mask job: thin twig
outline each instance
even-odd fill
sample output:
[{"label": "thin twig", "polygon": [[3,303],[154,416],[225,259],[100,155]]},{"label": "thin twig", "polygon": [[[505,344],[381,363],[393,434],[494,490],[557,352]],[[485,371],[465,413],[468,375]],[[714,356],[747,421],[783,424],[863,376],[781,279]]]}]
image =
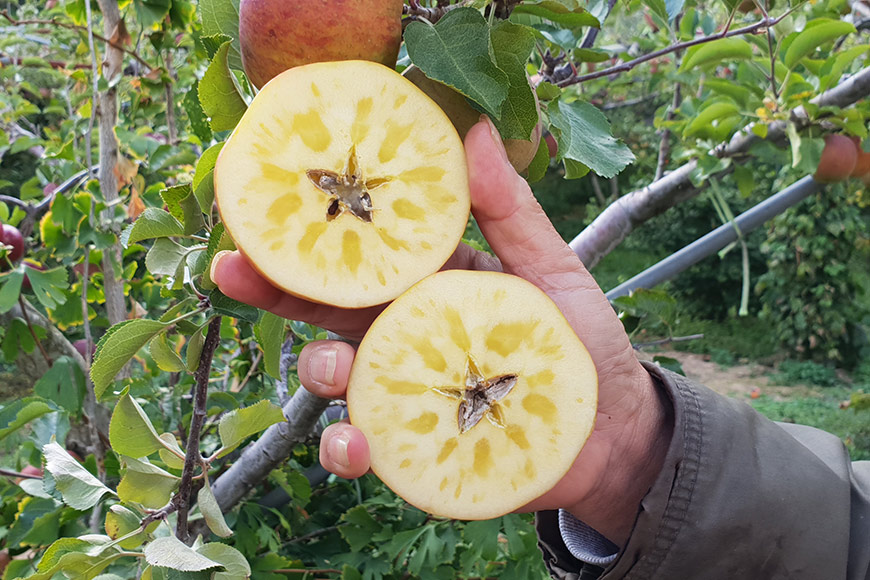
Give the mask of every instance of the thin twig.
[{"label": "thin twig", "polygon": [[708,36],[672,45],[609,68],[579,76],[571,77],[557,83],[560,87],[565,87],[604,77],[610,76],[628,71],[640,64],[674,52],[725,38],[756,33],[764,29],[774,26],[791,12],[786,13],[774,19],[765,18],[751,25],[733,30],[726,28],[721,32]]},{"label": "thin twig", "polygon": [[53,363],[42,343],[36,334],[29,317],[23,296],[19,295],[18,300],[22,313],[22,315],[32,337],[39,349],[49,368],[51,367]]},{"label": "thin twig", "polygon": [[183,542],[188,542],[188,514],[191,504],[192,486],[195,469],[203,464],[203,460],[200,450],[200,439],[201,431],[207,412],[206,402],[208,393],[208,380],[210,375],[214,353],[220,341],[221,316],[215,316],[209,323],[200,359],[199,365],[195,374],[196,382],[193,413],[191,419],[187,443],[185,460],[178,492],[173,498],[173,502],[177,507],[177,520],[176,537]]},{"label": "thin twig", "polygon": [[[65,23],[60,21],[55,18],[49,19],[38,19],[18,20],[9,15],[8,10],[1,10],[0,15],[14,25],[27,25],[32,24],[54,26],[71,30],[88,31],[86,26]],[[156,68],[149,63],[135,51],[127,48],[97,33],[93,33],[93,37],[100,40],[129,55],[146,67],[151,71]]]},{"label": "thin twig", "polygon": [[246,385],[249,381],[251,377],[257,369],[261,361],[262,357],[262,351],[258,351],[253,361],[249,370],[245,376],[240,384],[231,388],[231,392],[240,392]]},{"label": "thin twig", "polygon": [[12,478],[29,479],[42,479],[42,476],[38,475],[21,473],[11,470],[0,468],[0,476]]},{"label": "thin twig", "polygon": [[[661,138],[654,181],[661,179],[667,166],[668,160],[670,156],[670,146],[671,132],[670,128],[666,128],[663,132]],[[674,119],[677,110],[681,103],[681,86],[678,82],[675,87],[672,104],[665,116],[665,121],[668,122]]]},{"label": "thin twig", "polygon": [[683,342],[705,338],[703,333],[679,337],[671,337],[653,341],[642,343],[633,343],[632,346],[635,350],[641,350],[645,348],[678,342]]},{"label": "thin twig", "polygon": [[324,535],[337,530],[341,527],[347,525],[347,523],[342,523],[335,525],[312,531],[304,535],[293,538],[282,544],[282,547],[286,547],[298,543]]}]

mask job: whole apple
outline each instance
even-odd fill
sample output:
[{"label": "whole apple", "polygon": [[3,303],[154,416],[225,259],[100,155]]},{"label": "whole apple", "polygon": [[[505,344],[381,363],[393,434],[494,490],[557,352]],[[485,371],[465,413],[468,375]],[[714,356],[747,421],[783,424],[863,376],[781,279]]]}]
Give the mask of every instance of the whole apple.
[{"label": "whole apple", "polygon": [[852,139],[856,147],[857,153],[857,160],[854,168],[851,174],[851,177],[861,178],[866,175],[870,174],[870,152],[865,152],[862,148],[860,138],[854,137]]},{"label": "whole apple", "polygon": [[402,38],[402,17],[403,0],[322,0],[315,2],[308,0],[241,0],[239,11],[239,36],[243,66],[250,80],[258,89],[278,74],[292,67],[316,62],[346,60],[371,60],[394,68]]},{"label": "whole apple", "polygon": [[858,150],[852,139],[843,135],[833,134],[825,137],[825,144],[818,167],[813,177],[817,182],[830,183],[846,180],[851,175],[857,162]]}]

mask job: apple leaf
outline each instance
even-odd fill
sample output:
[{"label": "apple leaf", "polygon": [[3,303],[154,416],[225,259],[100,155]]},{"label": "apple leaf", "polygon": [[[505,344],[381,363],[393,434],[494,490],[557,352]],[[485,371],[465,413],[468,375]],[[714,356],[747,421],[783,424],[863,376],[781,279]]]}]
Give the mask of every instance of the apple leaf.
[{"label": "apple leaf", "polygon": [[209,173],[213,173],[218,157],[225,143],[226,142],[219,142],[205,150],[197,162],[192,184],[195,190],[199,184]]},{"label": "apple leaf", "polygon": [[158,450],[159,456],[166,466],[173,469],[183,469],[185,452],[180,446],[175,436],[171,433],[163,433],[159,436],[163,443],[163,448]]},{"label": "apple leaf", "polygon": [[167,238],[158,238],[148,252],[145,261],[147,269],[153,274],[157,275],[172,276],[176,275],[189,249]]},{"label": "apple leaf", "polygon": [[529,183],[534,183],[540,180],[544,177],[549,166],[550,157],[547,142],[543,139],[541,139],[535,155],[529,166],[527,179]]},{"label": "apple leaf", "polygon": [[104,392],[127,362],[154,336],[166,328],[168,324],[164,322],[147,319],[135,319],[122,322],[110,328],[98,342],[91,368],[91,378],[94,384],[95,394],[98,400],[102,398]]},{"label": "apple leaf", "polygon": [[138,459],[127,456],[121,455],[121,459],[126,471],[117,488],[118,497],[124,503],[138,503],[148,508],[157,509],[166,505],[179,483],[179,478],[143,459]]},{"label": "apple leaf", "polygon": [[529,27],[506,21],[502,21],[492,27],[490,33],[493,50],[497,65],[508,77],[509,84],[508,95],[501,107],[499,118],[495,123],[503,138],[528,140],[537,124],[539,119],[534,89],[530,86],[526,71],[526,64],[535,45],[535,35]]},{"label": "apple leaf", "polygon": [[410,23],[405,29],[404,38],[410,60],[428,77],[450,86],[476,103],[494,119],[500,118],[502,105],[507,97],[510,84],[508,76],[492,61],[489,27],[483,16],[474,8],[459,8],[449,12],[434,25],[418,21]]},{"label": "apple leaf", "polygon": [[545,19],[560,25],[565,28],[574,28],[582,26],[601,27],[598,19],[588,12],[578,0],[538,0],[534,1],[527,1],[517,4],[512,12],[519,14],[526,13]]},{"label": "apple leaf", "polygon": [[548,110],[552,132],[558,144],[560,157],[582,163],[602,177],[611,178],[634,161],[634,156],[628,147],[612,136],[609,122],[602,112],[589,103],[578,101],[565,103],[561,99],[550,103]]},{"label": "apple leaf", "polygon": [[50,473],[54,481],[54,488],[62,495],[64,503],[77,510],[87,510],[96,505],[105,494],[114,494],[111,490],[74,459],[71,455],[56,442],[53,441],[43,446],[43,452],[45,459],[45,470]]},{"label": "apple leaf", "polygon": [[0,408],[0,440],[36,418],[51,412],[59,410],[50,400],[46,400],[39,397],[26,397],[21,399],[17,399],[3,404]]},{"label": "apple leaf", "polygon": [[197,138],[203,143],[207,143],[211,141],[213,136],[208,120],[202,108],[199,98],[199,81],[198,78],[187,92],[182,102],[183,107],[188,117],[192,131]]},{"label": "apple leaf", "polygon": [[[123,231],[120,237],[121,243],[126,247],[143,240],[149,239],[184,235],[184,225],[171,213],[159,208],[147,208],[134,222]],[[178,186],[174,189],[185,186]]]},{"label": "apple leaf", "polygon": [[855,26],[848,22],[840,20],[824,19],[817,19],[808,23],[805,29],[796,36],[786,50],[783,62],[789,69],[793,69],[803,58],[811,54],[822,45],[847,34],[856,32]]},{"label": "apple leaf", "polygon": [[34,394],[56,403],[74,416],[78,416],[81,412],[86,390],[85,376],[80,366],[71,357],[63,356],[56,359],[51,368],[34,384]]},{"label": "apple leaf", "polygon": [[235,548],[225,544],[217,542],[208,543],[196,548],[196,552],[222,565],[225,570],[214,574],[213,580],[244,580],[250,577],[252,572],[250,565],[244,555]]},{"label": "apple leaf", "polygon": [[212,491],[210,483],[206,480],[203,486],[198,493],[197,502],[200,510],[210,530],[217,535],[225,538],[230,536],[234,533],[227,525],[220,507]]},{"label": "apple leaf", "polygon": [[239,46],[239,0],[200,0],[197,4],[200,14],[204,36],[224,35],[232,39],[232,44],[228,52],[227,62],[229,66],[238,70],[243,70]]},{"label": "apple leaf", "polygon": [[233,75],[227,64],[227,56],[230,46],[229,42],[221,45],[199,84],[199,98],[203,110],[209,118],[212,131],[221,131],[230,130],[234,128],[246,110],[247,106],[240,93]]},{"label": "apple leaf", "polygon": [[226,296],[216,289],[210,293],[209,298],[212,308],[216,312],[220,314],[248,321],[255,324],[259,319],[260,315],[260,310],[252,306],[240,302]]},{"label": "apple leaf", "polygon": [[64,291],[68,289],[68,270],[65,266],[42,271],[35,268],[31,268],[24,266],[26,275],[30,282],[33,293],[41,304],[48,309],[55,309],[66,302],[66,294]]},{"label": "apple leaf", "polygon": [[12,309],[18,302],[24,277],[24,272],[19,268],[4,274],[0,275],[0,304],[0,313],[5,313]]},{"label": "apple leaf", "polygon": [[174,350],[165,333],[161,333],[154,337],[150,342],[149,347],[149,351],[160,369],[166,372],[180,372],[185,369],[184,363],[178,353]]},{"label": "apple leaf", "polygon": [[154,539],[144,549],[145,560],[152,566],[164,567],[183,572],[193,572],[221,568],[221,564],[197,552],[173,536],[168,536]]},{"label": "apple leaf", "polygon": [[232,451],[248,437],[264,430],[274,424],[285,421],[282,409],[268,400],[262,400],[251,406],[227,413],[220,420],[218,429],[222,447],[218,456],[221,457]]},{"label": "apple leaf", "polygon": [[26,577],[31,580],[47,580],[57,577],[84,578],[96,578],[98,574],[115,560],[121,556],[120,550],[115,546],[110,544],[108,536],[90,535],[86,539],[67,537],[55,541],[45,552],[36,567],[37,573]]},{"label": "apple leaf", "polygon": [[134,457],[145,457],[160,449],[164,446],[150,420],[142,408],[126,391],[117,402],[110,421],[109,432],[109,437],[112,448],[117,453]]},{"label": "apple leaf", "polygon": [[203,331],[205,324],[195,330],[188,340],[185,357],[186,363],[186,369],[191,373],[195,372],[199,366],[200,362],[200,358],[204,344],[204,336]]},{"label": "apple leaf", "polygon": [[695,68],[727,61],[751,59],[752,55],[752,45],[745,40],[735,37],[716,40],[689,48],[680,67],[680,72],[685,72]]},{"label": "apple leaf", "polygon": [[280,368],[281,349],[284,341],[285,334],[285,319],[269,312],[264,312],[259,320],[254,326],[254,332],[259,346],[263,354],[263,360],[265,369],[268,374],[274,378],[279,378]]}]

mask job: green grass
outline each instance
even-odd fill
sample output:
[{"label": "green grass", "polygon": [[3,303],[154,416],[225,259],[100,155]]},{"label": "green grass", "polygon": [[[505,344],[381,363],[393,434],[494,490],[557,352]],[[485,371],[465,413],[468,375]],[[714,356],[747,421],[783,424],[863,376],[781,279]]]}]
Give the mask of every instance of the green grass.
[{"label": "green grass", "polygon": [[778,342],[770,323],[753,316],[741,317],[731,317],[721,321],[701,320],[683,316],[675,322],[673,329],[674,336],[686,336],[703,333],[704,338],[685,342],[673,343],[673,348],[679,351],[703,354],[709,354],[715,358],[715,362],[724,365],[732,364],[742,358],[757,361],[767,360],[773,357],[786,357],[779,349]]},{"label": "green grass", "polygon": [[754,408],[772,420],[813,426],[838,436],[844,441],[853,460],[870,460],[870,410],[858,411],[840,408],[840,402],[849,399],[855,388],[842,385],[840,386],[815,389],[813,396],[791,398],[783,400],[778,400],[765,396],[750,402]]}]

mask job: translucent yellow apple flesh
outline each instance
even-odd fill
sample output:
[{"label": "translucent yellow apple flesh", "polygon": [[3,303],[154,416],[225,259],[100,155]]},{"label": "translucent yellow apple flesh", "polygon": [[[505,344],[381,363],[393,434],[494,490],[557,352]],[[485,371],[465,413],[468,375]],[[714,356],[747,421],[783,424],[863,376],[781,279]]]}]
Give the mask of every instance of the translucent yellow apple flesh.
[{"label": "translucent yellow apple flesh", "polygon": [[283,290],[312,301],[350,308],[359,308],[388,302],[423,277],[438,270],[454,251],[464,231],[470,206],[464,148],[452,124],[433,101],[392,69],[368,61],[338,61],[295,67],[275,77],[258,93],[221,152],[214,173],[216,199],[221,218],[236,245],[268,280]]},{"label": "translucent yellow apple flesh", "polygon": [[597,402],[597,375],[590,355],[553,302],[540,290],[520,278],[500,273],[450,270],[427,277],[394,301],[376,320],[361,343],[350,376],[347,400],[351,422],[365,433],[370,446],[372,470],[395,492],[418,508],[437,515],[460,519],[488,519],[514,511],[551,489],[567,472],[593,429]]}]

